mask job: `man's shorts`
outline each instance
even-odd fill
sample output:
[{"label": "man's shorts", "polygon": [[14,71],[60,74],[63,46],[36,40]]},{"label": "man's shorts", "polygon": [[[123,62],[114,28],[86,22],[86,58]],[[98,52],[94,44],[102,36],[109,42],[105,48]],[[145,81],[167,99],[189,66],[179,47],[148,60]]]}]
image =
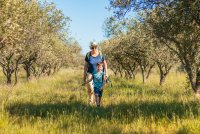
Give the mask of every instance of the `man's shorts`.
[{"label": "man's shorts", "polygon": [[[91,81],[87,84],[89,90],[92,90],[93,93],[93,80]],[[87,74],[87,80],[90,80],[92,78],[92,74],[88,73]]]},{"label": "man's shorts", "polygon": [[94,91],[96,95],[97,93],[99,97],[102,97],[102,91],[99,90],[101,89],[94,87]]}]

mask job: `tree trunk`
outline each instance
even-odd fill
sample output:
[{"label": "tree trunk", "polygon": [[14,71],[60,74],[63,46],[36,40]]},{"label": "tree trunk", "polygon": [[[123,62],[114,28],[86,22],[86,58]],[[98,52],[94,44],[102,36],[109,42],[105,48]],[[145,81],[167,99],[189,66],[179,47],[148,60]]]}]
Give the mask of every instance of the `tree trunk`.
[{"label": "tree trunk", "polygon": [[120,76],[122,79],[123,75],[123,74],[120,70]]},{"label": "tree trunk", "polygon": [[117,69],[115,69],[111,67],[111,69],[115,76],[117,76]]},{"label": "tree trunk", "polygon": [[194,79],[194,74],[193,76],[191,67],[185,67],[189,80],[192,88],[195,93],[196,93],[196,85],[195,87],[196,83]]},{"label": "tree trunk", "polygon": [[130,71],[128,69],[127,71],[126,69],[125,74],[126,79],[132,79],[132,75]]},{"label": "tree trunk", "polygon": [[166,75],[163,74],[165,73],[160,73],[160,86],[162,86],[165,81]]},{"label": "tree trunk", "polygon": [[196,86],[195,89],[195,94],[198,96],[200,96],[200,86]]},{"label": "tree trunk", "polygon": [[195,91],[196,95],[200,96],[200,68],[197,69],[196,80]]},{"label": "tree trunk", "polygon": [[14,85],[16,85],[18,82],[18,68],[16,68],[15,71],[15,81]]},{"label": "tree trunk", "polygon": [[53,73],[51,74],[55,74],[57,71],[57,65],[55,65],[53,69]]},{"label": "tree trunk", "polygon": [[14,69],[15,76],[15,81],[14,85],[16,85],[18,82],[18,68],[19,62],[21,58],[21,57],[17,60],[15,70]]},{"label": "tree trunk", "polygon": [[186,71],[190,81],[191,86],[193,90],[197,96],[200,96],[200,68],[197,68],[196,73],[196,80],[192,72],[192,70],[190,66],[185,66]]},{"label": "tree trunk", "polygon": [[135,75],[136,74],[132,73],[132,79],[135,79]]},{"label": "tree trunk", "polygon": [[162,86],[165,81],[166,77],[170,70],[171,70],[172,66],[169,66],[169,67],[166,65],[162,65],[161,63],[157,62],[157,65],[159,69],[160,73],[160,86]]},{"label": "tree trunk", "polygon": [[31,66],[27,65],[25,65],[24,68],[26,72],[26,78],[28,82],[30,80],[31,72]]},{"label": "tree trunk", "polygon": [[52,75],[51,74],[51,68],[48,68],[47,73],[48,76]]},{"label": "tree trunk", "polygon": [[132,79],[136,79],[135,78],[137,72],[133,70],[131,72]]},{"label": "tree trunk", "polygon": [[142,74],[142,79],[144,85],[146,82],[145,72],[142,68],[141,70]]},{"label": "tree trunk", "polygon": [[150,66],[146,76],[146,79],[148,79],[151,73],[151,71],[155,64],[154,64]]},{"label": "tree trunk", "polygon": [[12,73],[10,69],[7,69],[7,74],[6,75],[7,81],[7,85],[11,85],[12,83],[11,76],[12,78]]},{"label": "tree trunk", "polygon": [[119,68],[120,77],[122,78],[123,76],[123,72],[121,68]]}]

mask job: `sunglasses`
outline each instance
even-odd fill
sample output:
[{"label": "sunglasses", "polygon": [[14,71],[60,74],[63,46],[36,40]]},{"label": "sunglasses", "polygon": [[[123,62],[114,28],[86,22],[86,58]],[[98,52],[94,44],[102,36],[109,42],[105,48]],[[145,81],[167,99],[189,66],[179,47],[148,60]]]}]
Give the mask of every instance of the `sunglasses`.
[{"label": "sunglasses", "polygon": [[92,51],[94,49],[97,49],[97,47],[91,47]]}]

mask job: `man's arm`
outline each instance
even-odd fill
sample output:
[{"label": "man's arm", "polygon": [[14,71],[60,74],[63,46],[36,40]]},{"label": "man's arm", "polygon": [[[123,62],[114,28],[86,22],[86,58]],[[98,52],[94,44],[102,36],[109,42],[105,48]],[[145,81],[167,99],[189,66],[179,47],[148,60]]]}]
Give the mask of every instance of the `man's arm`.
[{"label": "man's arm", "polygon": [[108,73],[107,64],[106,60],[103,61],[104,67],[104,72],[106,77],[108,77]]},{"label": "man's arm", "polygon": [[104,76],[103,83],[103,85],[100,90],[100,91],[104,91],[103,90],[106,84],[106,80]]},{"label": "man's arm", "polygon": [[94,79],[91,78],[91,79],[87,81],[83,81],[85,82],[81,85],[83,86],[88,83],[92,81]]},{"label": "man's arm", "polygon": [[84,74],[83,81],[86,82],[87,70],[88,64],[85,60],[84,67]]},{"label": "man's arm", "polygon": [[105,81],[103,85],[100,90],[101,91],[103,91],[104,88],[106,84],[106,83]]}]

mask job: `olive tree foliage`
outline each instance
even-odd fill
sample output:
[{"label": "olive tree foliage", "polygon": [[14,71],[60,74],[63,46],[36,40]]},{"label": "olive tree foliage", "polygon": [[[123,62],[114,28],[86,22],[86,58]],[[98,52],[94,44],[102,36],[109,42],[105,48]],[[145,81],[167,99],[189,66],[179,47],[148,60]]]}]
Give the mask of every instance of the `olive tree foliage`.
[{"label": "olive tree foliage", "polygon": [[[148,25],[147,24],[138,22],[132,19],[129,20],[126,20],[125,24],[123,21],[123,26],[126,26],[126,32],[123,33],[125,34],[118,33],[120,34],[113,34],[111,39],[108,41],[104,43],[104,51],[109,54],[109,61],[116,66],[116,69],[112,69],[116,74],[117,70],[119,71],[121,75],[124,74],[120,72],[125,72],[130,77],[134,78],[139,68],[142,75],[143,81],[144,84],[150,75],[151,71],[155,65],[157,65],[159,69],[160,75],[160,85],[162,85],[163,84],[166,77],[173,65],[177,62],[175,54],[171,53],[171,52],[165,45],[161,45],[161,41],[153,35],[152,31]],[[107,32],[111,33],[110,30],[115,28],[110,28],[111,24],[107,25],[109,31]],[[122,23],[119,23],[115,22],[116,25],[120,25]],[[114,67],[111,64],[112,68]],[[119,26],[114,26],[117,27]]]},{"label": "olive tree foliage", "polygon": [[116,36],[122,34],[127,31],[127,22],[126,24],[127,20],[125,19],[124,19],[119,22],[117,20],[115,17],[110,17],[106,18],[106,19],[103,26],[104,31],[106,31],[105,34],[106,37],[112,37],[114,35]]},{"label": "olive tree foliage", "polygon": [[23,60],[22,59],[23,68],[25,69],[27,76],[27,80],[29,80],[31,75],[31,69],[33,65],[39,58],[39,57],[45,50],[46,45],[45,42],[47,42],[48,38],[49,29],[48,24],[47,17],[45,14],[46,11],[41,9],[41,7],[35,2],[27,2],[28,6],[27,4],[25,8],[26,9],[26,13],[24,17],[27,18],[24,22],[23,20],[24,33],[26,33],[25,36],[26,37],[24,41],[25,50],[22,54]]},{"label": "olive tree foliage", "polygon": [[[143,78],[143,83],[145,83],[148,78],[150,74],[152,69],[156,64],[158,68],[160,73],[160,84],[161,86],[164,82],[166,77],[171,69],[177,62],[177,58],[175,54],[163,43],[166,43],[162,41],[154,35],[151,27],[146,23],[141,23],[131,18],[125,22],[123,20],[123,26],[126,26],[126,32],[123,34],[115,32],[115,34],[109,34],[113,37],[103,45],[106,46],[110,46],[108,47],[104,47],[104,50],[109,52],[105,52],[110,54],[109,58],[110,60],[112,55],[112,64],[114,64],[116,69],[112,69],[116,73],[118,69],[118,72],[124,72],[129,75],[127,76],[134,77],[137,72],[139,67]],[[117,23],[116,21],[114,24],[115,25],[111,24],[107,25],[108,32],[111,33],[111,29],[114,29],[114,27],[120,28],[121,22]],[[108,24],[108,21],[105,23]],[[114,46],[116,47],[111,47]],[[118,62],[117,64],[115,63]],[[135,73],[130,73],[133,72]],[[122,74],[124,73],[119,73]]]},{"label": "olive tree foliage", "polygon": [[110,0],[111,6],[115,13],[120,16],[126,14],[126,12],[132,10],[132,9],[145,11],[149,15],[143,20],[149,23],[153,30],[155,36],[160,39],[164,42],[171,42],[164,44],[169,48],[177,55],[180,61],[183,65],[187,73],[188,79],[194,92],[198,95],[200,94],[200,64],[199,60],[200,56],[199,49],[200,51],[200,10],[199,12],[200,0],[189,0],[191,1],[179,0],[174,1],[168,0],[163,0],[159,1],[155,0],[143,0],[139,1],[129,0]]},{"label": "olive tree foliage", "polygon": [[[114,36],[117,36],[110,40],[116,40],[114,43],[116,43],[110,52],[114,61],[118,63],[118,69],[122,69],[127,74],[131,77],[134,78],[138,68],[140,68],[143,80],[143,83],[145,83],[149,76],[152,68],[154,67],[155,63],[152,59],[151,57],[151,53],[149,48],[148,41],[144,36],[142,32],[142,29],[138,27],[140,25],[136,26],[134,27],[136,28],[128,29],[128,31],[124,34],[119,34]],[[112,46],[114,44],[112,43],[111,43]]]},{"label": "olive tree foliage", "polygon": [[158,38],[154,36],[153,32],[151,28],[148,24],[143,24],[142,26],[144,31],[143,32],[145,35],[145,37],[148,41],[150,46],[149,48],[151,52],[151,57],[152,59],[156,64],[159,70],[160,76],[160,84],[161,86],[164,82],[166,77],[169,73],[173,66],[174,66],[178,63],[178,59],[176,54],[166,46],[172,42],[164,42]]},{"label": "olive tree foliage", "polygon": [[121,50],[126,50],[128,45],[128,42],[126,34],[125,34],[128,29],[127,22],[126,18],[119,23],[114,17],[110,17],[105,20],[104,27],[105,32],[107,37],[111,37],[109,40],[105,41],[102,43],[102,47],[104,51],[107,55],[107,62],[111,63],[109,65],[109,66],[113,71],[116,74],[114,75],[120,74],[121,78],[123,75],[127,78],[135,78],[136,72],[137,74],[138,65],[134,59],[130,57],[123,51]]},{"label": "olive tree foliage", "polygon": [[[157,38],[153,35],[151,27],[148,26],[148,24],[142,23],[136,23],[133,29],[138,32],[132,35],[136,35],[134,38],[136,43],[138,39],[139,48],[133,50],[137,50],[134,53],[134,57],[139,57],[139,62],[142,74],[147,66],[148,68],[146,72],[146,78],[148,78],[152,68],[156,66],[153,65],[155,65],[158,67],[160,75],[160,84],[161,86],[164,82],[166,77],[169,73],[173,66],[177,64],[178,63],[177,58],[177,56],[164,44],[163,43],[159,38]],[[141,63],[145,64],[141,66]],[[134,39],[131,37],[130,37],[130,38]]]},{"label": "olive tree foliage", "polygon": [[177,56],[164,44],[162,43],[164,42],[159,41],[159,39],[152,38],[151,45],[154,47],[150,47],[153,49],[151,49],[152,53],[152,57],[156,64],[159,70],[160,76],[160,85],[164,85],[162,84],[164,83],[167,76],[172,68],[173,67],[179,63]]},{"label": "olive tree foliage", "polygon": [[68,61],[69,57],[74,53],[68,49],[71,49],[66,39],[69,38],[68,30],[70,19],[64,16],[60,10],[56,9],[55,5],[47,3],[42,4],[37,1],[33,0],[0,0],[0,64],[7,79],[7,84],[11,84],[12,73],[15,73],[15,83],[17,83],[17,74],[19,66],[24,68],[26,72],[27,76],[27,80],[29,80],[31,75],[35,76],[48,75],[58,71],[65,63],[69,63]]},{"label": "olive tree foliage", "polygon": [[151,71],[155,65],[155,62],[152,57],[151,45],[149,45],[150,43],[146,35],[142,24],[136,24],[131,30],[128,34],[130,42],[130,46],[127,52],[128,55],[135,59],[138,64],[140,68],[143,80],[143,82],[144,84],[149,77],[151,72]]},{"label": "olive tree foliage", "polygon": [[79,53],[83,50],[82,49],[79,44],[75,38],[69,38],[68,43],[69,45],[70,43],[69,47],[68,51],[70,51],[68,52],[72,54],[70,55],[68,60],[65,62],[65,66],[68,67],[76,67],[80,65],[80,64],[83,65],[83,56]]},{"label": "olive tree foliage", "polygon": [[24,8],[25,4],[21,1],[13,1],[10,0],[6,1],[1,1],[0,18],[0,40],[1,44],[0,55],[0,65],[1,65],[3,69],[3,73],[4,73],[7,79],[7,84],[11,84],[11,77],[13,73],[17,71],[19,62],[20,62],[21,58],[22,58],[21,53],[23,50],[23,42],[24,38],[23,27],[20,25],[21,21],[25,18],[22,18],[20,17],[24,15]]},{"label": "olive tree foliage", "polygon": [[[115,54],[114,56],[112,52],[115,46],[118,45],[118,40],[116,39],[109,39],[111,40],[107,40],[100,43],[101,48],[104,53],[105,57],[106,55],[106,60],[109,67],[114,73],[116,75],[121,74],[119,75],[123,76],[123,73],[121,65],[115,60],[116,58]],[[120,39],[119,37],[118,39]],[[113,45],[110,45],[111,44]]]},{"label": "olive tree foliage", "polygon": [[[111,68],[115,75],[120,74],[121,77],[126,76],[124,77],[129,78],[134,79],[137,72],[136,70],[138,69],[138,65],[133,58],[132,58],[125,53],[125,49],[126,49],[127,42],[125,42],[126,35],[121,35],[120,37],[114,38],[104,42],[102,42],[102,47],[105,54],[107,58],[108,59],[106,59],[108,63],[110,68]],[[113,45],[110,45],[111,44]]]},{"label": "olive tree foliage", "polygon": [[[186,71],[193,90],[194,90],[195,93],[199,94],[200,92],[200,40],[200,25],[199,25],[194,21],[190,22],[191,20],[187,17],[190,15],[186,16],[180,16],[183,14],[178,12],[180,11],[171,12],[170,17],[166,18],[168,15],[167,16],[163,15],[161,15],[159,10],[155,10],[152,14],[152,17],[147,20],[150,24],[156,31],[155,30],[155,35],[160,38],[164,41],[169,41],[173,43],[167,44],[167,46],[175,53],[176,53],[179,59],[184,67]],[[159,22],[153,22],[153,17],[155,20],[159,20]],[[178,18],[176,14],[180,15]]]}]

